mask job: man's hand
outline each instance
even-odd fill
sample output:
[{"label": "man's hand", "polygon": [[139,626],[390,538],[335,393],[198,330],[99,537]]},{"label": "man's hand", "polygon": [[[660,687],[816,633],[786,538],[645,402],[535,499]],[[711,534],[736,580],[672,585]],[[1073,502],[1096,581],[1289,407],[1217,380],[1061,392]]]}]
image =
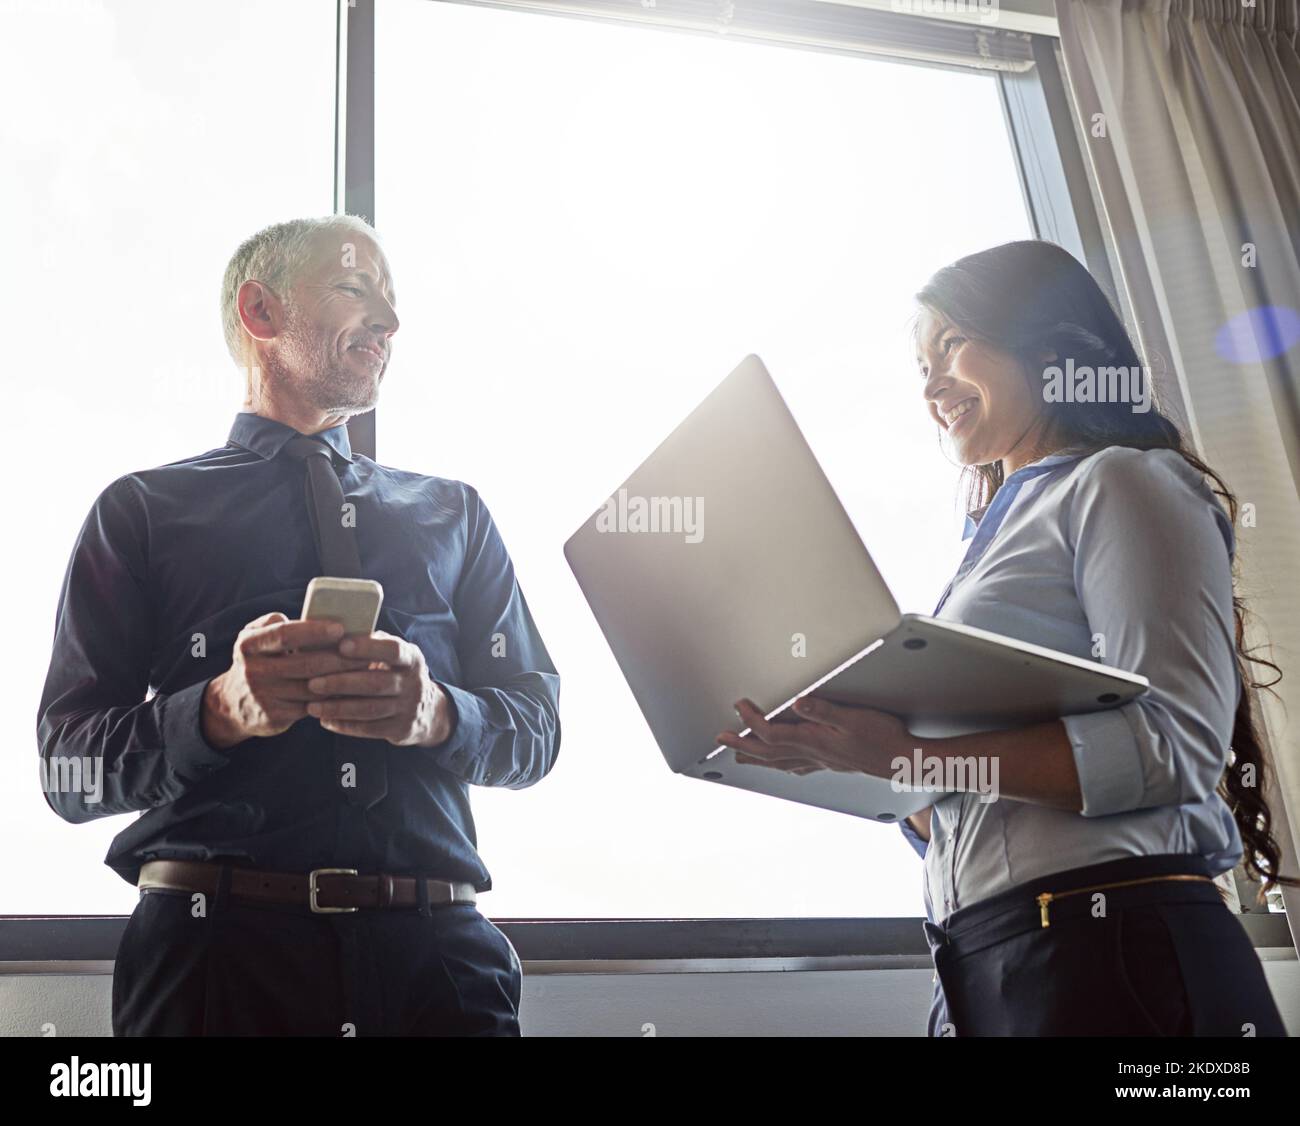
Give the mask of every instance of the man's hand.
[{"label": "man's hand", "polygon": [[448,740],[453,730],[453,711],[446,693],[430,679],[422,652],[416,645],[380,630],[365,636],[354,636],[344,639],[338,646],[341,655],[361,658],[370,665],[363,671],[326,673],[309,680],[307,686],[316,701],[307,705],[307,714],[319,717],[322,727],[339,734],[371,739],[382,739],[394,745],[434,747]]},{"label": "man's hand", "polygon": [[306,685],[314,676],[367,667],[367,660],[342,658],[336,647],[344,629],[340,624],[322,621],[293,621],[280,612],[268,613],[247,624],[239,634],[233,648],[231,669],[209,681],[203,696],[202,715],[203,735],[211,745],[224,750],[249,738],[279,734],[307,715],[307,702],[317,698]]}]

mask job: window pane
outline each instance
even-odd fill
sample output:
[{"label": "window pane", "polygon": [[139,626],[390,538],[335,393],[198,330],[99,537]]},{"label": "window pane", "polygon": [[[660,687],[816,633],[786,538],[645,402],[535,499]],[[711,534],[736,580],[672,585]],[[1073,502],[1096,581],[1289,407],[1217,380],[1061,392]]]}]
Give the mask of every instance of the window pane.
[{"label": "window pane", "polygon": [[123,816],[72,826],[51,812],[40,791],[35,731],[60,589],[73,542],[96,495],[117,476],[222,446],[243,397],[243,378],[225,353],[217,298],[226,262],[241,240],[272,221],[332,211],[335,7],[331,0],[233,0],[180,4],[163,0],[64,3],[0,3],[0,101],[0,147],[6,158],[0,205],[9,217],[2,301],[9,317],[6,363],[9,547],[3,558],[8,626],[27,647],[6,646],[0,669],[6,685],[3,731],[7,752],[0,761],[0,848],[5,858],[0,913],[130,913],[137,892],[102,863],[110,840],[131,823]]},{"label": "window pane", "polygon": [[579,20],[415,0],[384,0],[377,17],[377,209],[402,299],[402,322],[377,421],[382,462],[472,483],[494,513],[562,680],[563,745],[554,772],[534,789],[472,792],[482,853],[495,881],[485,909],[498,916],[914,915],[922,912],[920,862],[895,828],[680,778],[669,773],[560,552],[565,539],[720,379],[751,350],[763,357],[905,611],[930,612],[961,556],[955,468],[943,458],[923,404],[908,333],[913,293],[933,270],[963,253],[1031,234],[992,77]]}]

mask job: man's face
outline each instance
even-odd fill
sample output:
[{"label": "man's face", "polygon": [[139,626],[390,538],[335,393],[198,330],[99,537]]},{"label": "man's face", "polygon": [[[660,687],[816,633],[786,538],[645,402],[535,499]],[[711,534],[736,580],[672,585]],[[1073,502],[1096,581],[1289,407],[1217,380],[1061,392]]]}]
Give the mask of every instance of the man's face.
[{"label": "man's face", "polygon": [[326,414],[353,415],[374,408],[390,354],[391,340],[399,325],[395,310],[395,295],[386,261],[376,244],[358,231],[327,231],[320,234],[310,260],[286,294],[279,295],[283,306],[281,330],[266,343],[261,360],[266,379],[277,395],[295,397]]}]

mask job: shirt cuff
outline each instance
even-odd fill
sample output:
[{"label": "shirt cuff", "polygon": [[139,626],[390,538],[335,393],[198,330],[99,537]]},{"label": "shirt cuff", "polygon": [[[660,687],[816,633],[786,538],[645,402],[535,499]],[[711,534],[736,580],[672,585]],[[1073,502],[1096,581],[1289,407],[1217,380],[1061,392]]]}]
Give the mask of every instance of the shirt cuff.
[{"label": "shirt cuff", "polygon": [[440,757],[445,757],[456,773],[468,778],[470,772],[466,768],[478,748],[482,745],[483,731],[482,704],[476,696],[464,689],[438,681],[434,681],[447,696],[454,715],[453,733],[442,743],[429,749],[438,753]]},{"label": "shirt cuff", "polygon": [[1105,816],[1141,808],[1145,793],[1141,756],[1136,738],[1124,712],[1137,704],[1132,703],[1121,708],[1062,717],[1061,721],[1069,739],[1078,775],[1083,804],[1081,814],[1087,817]]},{"label": "shirt cuff", "polygon": [[169,767],[174,774],[187,781],[195,780],[227,764],[230,760],[225,752],[210,745],[202,732],[202,702],[210,678],[161,697],[161,727],[164,755]]}]

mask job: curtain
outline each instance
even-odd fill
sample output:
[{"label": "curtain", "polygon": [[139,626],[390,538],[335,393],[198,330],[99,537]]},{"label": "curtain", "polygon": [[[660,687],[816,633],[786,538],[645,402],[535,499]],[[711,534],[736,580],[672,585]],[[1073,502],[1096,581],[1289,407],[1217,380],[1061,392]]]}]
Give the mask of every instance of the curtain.
[{"label": "curtain", "polygon": [[[1300,0],[1057,0],[1057,11],[1067,79],[1123,284],[1131,300],[1139,342],[1161,390],[1201,454],[1250,510],[1237,526],[1242,594],[1258,622],[1247,634],[1247,645],[1272,641],[1271,657],[1283,669],[1277,700],[1263,692],[1256,697],[1275,777],[1268,797],[1276,835],[1289,855],[1281,870],[1297,876],[1294,842],[1300,839],[1300,599],[1296,577],[1300,553],[1300,193]],[[1300,939],[1300,892],[1283,891],[1293,937]]]}]

